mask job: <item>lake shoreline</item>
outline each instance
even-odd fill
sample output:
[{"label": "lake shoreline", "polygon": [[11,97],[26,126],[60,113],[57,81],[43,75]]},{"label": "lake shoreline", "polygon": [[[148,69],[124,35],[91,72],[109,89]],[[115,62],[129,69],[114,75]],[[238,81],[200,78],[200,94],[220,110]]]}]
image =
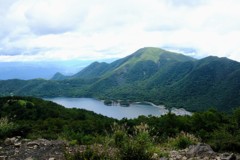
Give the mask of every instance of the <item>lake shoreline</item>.
[{"label": "lake shoreline", "polygon": [[[156,107],[162,110],[169,110],[164,113],[166,114],[170,112],[173,113],[177,115],[187,115],[191,116],[192,114],[192,113],[188,111],[183,108],[167,108],[163,105],[157,105],[152,102],[146,101],[139,101],[135,102],[131,102],[130,104],[146,105],[150,105],[151,106]],[[116,104],[118,105],[108,105],[111,106],[118,106],[125,107],[127,106],[123,106],[118,103],[115,103]],[[100,100],[104,102],[106,100]],[[120,101],[122,100],[117,100]],[[114,103],[114,101],[112,102]],[[128,105],[127,107],[129,107]]]},{"label": "lake shoreline", "polygon": [[57,97],[53,98],[43,98],[46,100],[54,102],[59,104],[65,107],[66,108],[77,108],[84,109],[95,112],[95,113],[114,118],[119,119],[119,120],[123,118],[131,119],[136,118],[141,115],[147,116],[151,115],[152,116],[156,116],[158,117],[166,114],[170,112],[175,114],[178,115],[191,115],[191,113],[183,109],[171,109],[171,111],[163,105],[157,105],[153,104],[155,103],[143,101],[145,102],[133,102],[129,103],[129,106],[122,106],[116,103],[115,102],[112,108],[111,106],[104,104],[104,100],[100,100],[95,98],[78,98],[60,97]]}]

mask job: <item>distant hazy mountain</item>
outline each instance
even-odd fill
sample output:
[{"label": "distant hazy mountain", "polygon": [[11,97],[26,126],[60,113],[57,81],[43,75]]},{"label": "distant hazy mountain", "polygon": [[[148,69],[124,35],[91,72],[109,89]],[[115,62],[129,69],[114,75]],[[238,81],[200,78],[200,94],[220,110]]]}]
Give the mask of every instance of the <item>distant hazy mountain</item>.
[{"label": "distant hazy mountain", "polygon": [[47,79],[50,77],[59,70],[59,68],[46,66],[42,66],[37,64],[29,63],[11,62],[1,62],[0,65],[0,79],[4,80],[7,79],[13,79],[15,78],[27,80],[26,79],[42,78],[46,78]]},{"label": "distant hazy mountain", "polygon": [[58,62],[0,62],[0,80],[15,79],[19,79],[26,80],[38,78],[49,79],[57,72],[61,72],[65,74],[71,74],[75,73],[92,62],[86,61],[60,61]]},{"label": "distant hazy mountain", "polygon": [[208,57],[199,60],[180,54],[156,48],[147,47],[149,48],[143,48],[128,56],[110,63],[104,63],[94,62],[79,72],[71,76],[65,76],[59,72],[50,80],[41,80],[39,79],[27,81],[16,80],[0,81],[0,91],[1,95],[8,95],[11,93],[19,95],[43,96],[52,97],[61,96],[82,97],[94,97],[106,99],[123,99],[133,101],[150,101],[159,104],[164,104],[169,107],[182,107],[191,110],[204,110],[210,107],[214,107],[220,110],[230,111],[232,108],[240,106],[240,63],[226,58]]}]

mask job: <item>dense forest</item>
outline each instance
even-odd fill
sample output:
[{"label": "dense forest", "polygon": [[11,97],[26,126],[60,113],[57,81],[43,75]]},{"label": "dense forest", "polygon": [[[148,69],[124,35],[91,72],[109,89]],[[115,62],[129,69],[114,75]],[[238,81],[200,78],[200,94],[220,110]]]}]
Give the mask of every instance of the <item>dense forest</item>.
[{"label": "dense forest", "polygon": [[[71,109],[60,106],[52,102],[32,97],[2,97],[0,100],[0,138],[2,142],[6,137],[20,136],[32,139],[40,138],[53,139],[60,139],[68,141],[72,145],[86,145],[101,144],[108,148],[117,148],[119,152],[116,156],[120,157],[120,159],[130,159],[139,156],[144,157],[149,160],[153,153],[159,153],[159,155],[166,155],[166,148],[171,149],[181,149],[193,144],[200,142],[205,142],[211,145],[215,151],[225,151],[240,152],[240,108],[235,109],[230,113],[223,113],[211,108],[207,111],[194,113],[192,116],[180,116],[170,113],[160,117],[147,116],[140,116],[134,119],[126,119],[118,120],[99,115],[89,111],[73,108]],[[80,154],[76,156],[87,156]]]}]

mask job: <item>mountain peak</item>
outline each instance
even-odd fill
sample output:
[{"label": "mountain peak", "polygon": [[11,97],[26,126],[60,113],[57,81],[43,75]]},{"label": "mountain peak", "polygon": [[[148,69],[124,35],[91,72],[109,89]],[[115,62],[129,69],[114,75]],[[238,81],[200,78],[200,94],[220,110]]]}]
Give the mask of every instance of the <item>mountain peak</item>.
[{"label": "mountain peak", "polygon": [[165,50],[160,48],[154,47],[144,47],[139,49],[134,53],[139,52],[150,52],[148,53],[153,52],[168,52]]},{"label": "mountain peak", "polygon": [[58,72],[56,73],[55,73],[51,80],[61,80],[65,79],[65,77],[62,73]]},{"label": "mountain peak", "polygon": [[158,48],[152,47],[145,47],[143,48],[142,48],[138,50],[134,53],[133,52],[133,57],[134,57],[138,59],[138,61],[145,60],[150,60],[155,62],[156,63],[159,59],[161,54],[168,52],[168,51]]},{"label": "mountain peak", "polygon": [[165,50],[160,48],[154,47],[144,47],[139,49],[135,52],[137,52],[143,50],[143,51],[150,50],[155,51],[153,50],[161,51],[159,50],[163,51],[167,51]]},{"label": "mountain peak", "polygon": [[[193,58],[177,53],[167,51],[159,48],[153,47],[145,47],[138,50],[132,54],[128,56],[121,59],[115,61],[109,64],[104,62],[100,63],[98,62],[94,62],[79,72],[72,76],[66,78],[76,78],[89,79],[103,77],[111,75],[117,71],[126,71],[135,67],[138,68],[136,65],[147,65],[144,67],[145,69],[148,67],[153,66],[157,67],[160,61],[165,63],[172,62],[179,62],[190,61],[194,60]],[[56,74],[53,79],[55,80],[64,79],[62,75],[58,74]]]},{"label": "mountain peak", "polygon": [[145,47],[138,50],[131,55],[127,57],[126,58],[126,62],[119,67],[120,68],[127,65],[133,65],[139,62],[144,61],[152,61],[156,63],[157,63],[161,60],[168,61],[175,61],[180,62],[187,61],[191,61],[195,60],[194,58],[187,56],[183,55],[183,54],[171,52],[160,48],[152,47]]}]

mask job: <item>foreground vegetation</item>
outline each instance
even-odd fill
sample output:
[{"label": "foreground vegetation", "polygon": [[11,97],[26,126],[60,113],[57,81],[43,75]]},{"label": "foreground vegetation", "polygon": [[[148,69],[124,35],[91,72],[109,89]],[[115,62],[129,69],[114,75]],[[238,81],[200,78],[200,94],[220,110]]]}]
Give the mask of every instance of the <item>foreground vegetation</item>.
[{"label": "foreground vegetation", "polygon": [[235,110],[230,114],[222,113],[213,109],[203,112],[194,113],[192,116],[178,116],[170,113],[161,117],[150,117],[141,116],[135,119],[127,119],[117,120],[96,114],[92,112],[80,109],[68,109],[51,102],[31,97],[2,97],[0,100],[0,139],[3,140],[7,137],[18,136],[33,139],[39,138],[54,139],[59,139],[68,141],[72,145],[102,145],[106,152],[101,152],[100,158],[93,148],[88,148],[86,152],[82,153],[78,153],[74,155],[66,155],[70,159],[78,159],[85,158],[90,159],[95,157],[95,159],[101,158],[106,158],[112,155],[107,154],[107,150],[112,149],[111,153],[120,159],[150,159],[155,152],[159,155],[167,156],[166,149],[181,149],[198,142],[205,142],[211,145],[215,151],[228,151],[239,152],[240,144],[240,108]]}]

